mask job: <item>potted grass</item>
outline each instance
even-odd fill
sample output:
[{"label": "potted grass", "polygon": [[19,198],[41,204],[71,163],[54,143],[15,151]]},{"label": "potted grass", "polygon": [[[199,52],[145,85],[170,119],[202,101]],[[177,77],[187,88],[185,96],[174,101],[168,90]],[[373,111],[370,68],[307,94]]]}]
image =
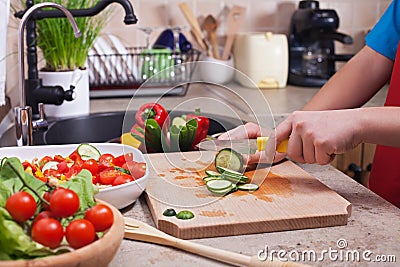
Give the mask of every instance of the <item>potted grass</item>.
[{"label": "potted grass", "polygon": [[[37,45],[41,50],[45,63],[45,67],[39,71],[39,77],[43,80],[43,85],[60,85],[66,90],[70,89],[71,84],[75,86],[76,99],[70,102],[64,102],[61,106],[49,105],[45,105],[46,114],[51,117],[64,117],[69,116],[84,115],[89,113],[89,73],[85,66],[89,50],[105,23],[105,15],[98,15],[94,17],[76,17],[75,20],[82,34],[81,38],[75,38],[70,22],[65,18],[42,19],[37,21]],[[99,0],[52,0],[52,2],[59,4],[69,9],[83,9],[93,7]],[[46,0],[38,0],[34,3],[46,2]]]}]

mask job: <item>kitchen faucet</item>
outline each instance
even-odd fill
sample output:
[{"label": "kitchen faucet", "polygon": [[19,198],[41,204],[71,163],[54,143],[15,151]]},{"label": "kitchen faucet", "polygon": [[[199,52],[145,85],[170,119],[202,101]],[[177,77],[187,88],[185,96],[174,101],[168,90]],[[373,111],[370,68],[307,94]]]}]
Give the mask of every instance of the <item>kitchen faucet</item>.
[{"label": "kitchen faucet", "polygon": [[39,120],[35,121],[32,121],[32,108],[27,103],[25,87],[24,53],[24,29],[27,22],[34,12],[42,8],[49,7],[57,8],[67,16],[73,28],[75,37],[80,38],[81,34],[71,13],[65,7],[54,3],[48,2],[35,5],[26,11],[21,20],[18,31],[18,39],[19,75],[20,104],[20,106],[15,108],[15,122],[17,146],[29,145],[33,145],[33,129],[47,128],[48,124],[44,117],[43,103],[38,104]]},{"label": "kitchen faucet", "polygon": [[[28,77],[26,81],[26,99],[27,105],[31,107],[34,119],[40,117],[39,103],[61,105],[65,99],[67,101],[72,101],[74,98],[73,90],[69,90],[65,91],[61,86],[42,86],[42,80],[38,78],[37,58],[36,37],[36,20],[48,18],[58,18],[67,16],[60,10],[38,10],[26,24],[27,61],[28,69]],[[96,15],[112,3],[119,3],[125,10],[124,24],[137,24],[137,19],[134,13],[133,8],[129,0],[101,0],[92,8],[69,10],[73,17],[87,17]],[[26,0],[26,9],[15,13],[15,17],[22,18],[24,15],[34,4],[34,0]]]}]

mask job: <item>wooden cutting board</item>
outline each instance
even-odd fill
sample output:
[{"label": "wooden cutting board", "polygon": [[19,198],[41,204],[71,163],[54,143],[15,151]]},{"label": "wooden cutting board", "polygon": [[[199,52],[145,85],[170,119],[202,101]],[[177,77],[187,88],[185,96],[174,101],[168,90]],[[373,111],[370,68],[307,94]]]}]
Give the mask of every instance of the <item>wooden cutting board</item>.
[{"label": "wooden cutting board", "polygon": [[[257,183],[261,187],[256,191],[252,192],[238,191],[222,197],[214,195],[207,189],[203,181],[205,169],[214,169],[212,162],[216,152],[203,151],[194,152],[159,154],[150,154],[146,155],[150,169],[149,180],[146,189],[146,199],[157,228],[178,238],[187,239],[236,235],[291,230],[346,225],[351,212],[351,204],[317,179],[290,161],[283,162],[270,168],[264,168],[246,172],[245,175],[252,179],[252,183]],[[178,212],[182,210],[189,210],[193,212],[195,217],[189,220],[181,220],[174,217],[167,217],[162,214],[168,208],[173,208]]]}]

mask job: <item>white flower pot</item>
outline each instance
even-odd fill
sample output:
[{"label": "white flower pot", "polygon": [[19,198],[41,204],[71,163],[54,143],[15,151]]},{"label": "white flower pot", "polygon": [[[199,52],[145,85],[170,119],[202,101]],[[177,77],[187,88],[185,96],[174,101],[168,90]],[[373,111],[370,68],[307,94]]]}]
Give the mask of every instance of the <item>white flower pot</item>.
[{"label": "white flower pot", "polygon": [[[65,91],[70,89],[70,85],[73,83],[73,79],[77,79],[75,78],[78,77],[78,81],[76,82],[74,91],[76,95],[75,99],[71,101],[65,101],[60,105],[52,105],[48,104],[44,105],[45,110],[45,114],[49,117],[61,118],[62,117],[70,117],[75,116],[88,115],[90,111],[89,94],[89,73],[87,69],[83,70],[79,70],[62,72],[49,72],[43,71],[39,72],[39,76],[42,80],[43,86],[54,86],[58,85],[64,88]],[[74,75],[75,72],[79,72]]]}]

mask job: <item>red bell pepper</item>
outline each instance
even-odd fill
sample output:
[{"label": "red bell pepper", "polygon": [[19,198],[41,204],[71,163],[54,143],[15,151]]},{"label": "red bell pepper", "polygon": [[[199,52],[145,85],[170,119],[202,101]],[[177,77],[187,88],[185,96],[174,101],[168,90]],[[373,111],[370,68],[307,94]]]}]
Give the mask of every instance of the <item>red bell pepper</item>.
[{"label": "red bell pepper", "polygon": [[168,113],[163,106],[157,103],[148,103],[143,105],[142,105],[135,115],[136,123],[138,126],[144,129],[145,125],[145,121],[148,119],[154,119],[162,129],[164,125],[165,124],[166,129],[169,125],[170,119]]},{"label": "red bell pepper", "polygon": [[190,114],[186,115],[186,121],[189,121],[190,119],[194,119],[197,121],[198,125],[195,138],[192,145],[192,149],[195,149],[196,145],[206,138],[209,128],[210,123],[208,118],[200,115],[200,110],[198,109],[197,108],[195,114]]}]

